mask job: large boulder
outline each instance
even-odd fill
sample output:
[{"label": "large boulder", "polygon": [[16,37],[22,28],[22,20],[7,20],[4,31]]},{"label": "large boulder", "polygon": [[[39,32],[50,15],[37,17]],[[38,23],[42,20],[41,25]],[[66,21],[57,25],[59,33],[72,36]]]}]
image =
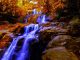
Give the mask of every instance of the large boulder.
[{"label": "large boulder", "polygon": [[74,52],[79,58],[80,60],[80,37],[77,37],[73,38],[73,40],[68,40],[66,44],[65,45],[66,48],[70,51]]},{"label": "large boulder", "polygon": [[42,60],[78,60],[78,58],[76,57],[74,53],[70,52],[69,52],[63,47],[58,47],[50,49],[49,49],[44,52],[43,51]]},{"label": "large boulder", "polygon": [[64,46],[67,42],[68,41],[72,40],[72,37],[68,35],[60,35],[56,36],[48,43],[47,48],[52,48],[58,46]]}]

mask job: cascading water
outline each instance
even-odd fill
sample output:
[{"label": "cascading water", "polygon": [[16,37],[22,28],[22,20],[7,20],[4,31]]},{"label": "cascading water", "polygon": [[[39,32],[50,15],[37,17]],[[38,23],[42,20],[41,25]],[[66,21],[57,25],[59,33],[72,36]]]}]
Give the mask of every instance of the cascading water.
[{"label": "cascading water", "polygon": [[42,15],[38,17],[37,22],[40,24],[48,22],[46,20],[46,15]]},{"label": "cascading water", "polygon": [[[24,40],[21,50],[20,49],[16,58],[16,60],[25,60],[27,57],[27,60],[29,60],[29,42],[33,40],[35,37],[36,39],[36,31],[38,31],[40,29],[39,26],[40,23],[41,25],[42,23],[46,23],[46,15],[42,15],[41,14],[43,12],[40,12],[40,14],[41,16],[38,17],[37,22],[39,23],[39,24],[34,24],[29,24],[31,25],[25,26],[24,30],[25,28],[25,32],[22,34],[24,35],[18,36],[15,38],[13,38],[13,40],[11,44],[7,50],[4,54],[1,60],[11,60],[12,57],[15,51],[16,47],[17,44],[20,39],[24,38]],[[33,15],[35,14],[39,14],[36,12],[36,9],[33,10]],[[29,16],[25,17],[28,18],[28,17]],[[26,20],[26,22],[27,22],[27,21]]]},{"label": "cascading water", "polygon": [[37,13],[36,9],[33,9],[33,14],[37,14]]},{"label": "cascading water", "polygon": [[42,12],[40,10],[39,12],[35,9],[33,9],[32,13],[34,14],[32,15],[38,14],[42,14]]},{"label": "cascading water", "polygon": [[[31,41],[34,37],[35,39],[35,34],[38,29],[39,25],[38,27],[38,24],[34,24],[30,25],[31,32],[27,34],[27,37],[26,35],[21,51],[20,49],[20,53],[17,55],[19,55],[16,60],[25,60],[26,57],[27,59],[28,60],[29,60],[29,41]],[[27,30],[27,27],[26,28]],[[26,33],[25,32],[25,34],[26,34]]]},{"label": "cascading water", "polygon": [[[29,43],[28,43],[31,39],[35,38],[35,34],[39,27],[38,24],[30,24],[30,25],[25,27],[25,31],[23,35],[21,36],[16,37],[18,38],[13,38],[13,41],[3,56],[1,60],[10,60],[15,50],[17,43],[21,38],[25,38],[22,48],[20,51],[19,56],[18,55],[17,60],[24,60],[25,58],[26,57],[27,57],[29,53],[28,54],[28,50],[29,46],[28,47]],[[25,54],[25,52],[26,52],[26,53]],[[25,57],[25,55],[26,55],[26,56]]]},{"label": "cascading water", "polygon": [[23,37],[21,36],[20,36],[16,38],[13,38],[13,40],[11,44],[7,50],[4,54],[1,60],[10,60],[10,59],[12,56],[15,50],[16,44],[17,46],[17,42]]},{"label": "cascading water", "polygon": [[33,15],[39,14],[43,13],[41,11],[39,12],[35,9],[33,9],[32,12],[32,14],[28,14],[24,19],[24,21],[23,19],[24,23],[27,23],[28,22],[28,18]]},{"label": "cascading water", "polygon": [[44,15],[43,14],[41,23],[46,23],[46,15]]}]

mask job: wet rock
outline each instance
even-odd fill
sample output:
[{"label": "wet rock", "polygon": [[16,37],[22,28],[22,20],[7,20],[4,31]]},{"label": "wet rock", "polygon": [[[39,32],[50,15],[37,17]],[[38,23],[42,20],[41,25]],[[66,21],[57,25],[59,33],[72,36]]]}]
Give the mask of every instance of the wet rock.
[{"label": "wet rock", "polygon": [[41,32],[44,31],[53,32],[61,35],[64,34],[68,34],[68,29],[66,28],[61,27],[60,25],[61,24],[57,22],[51,23],[47,22],[49,23],[43,24],[42,23],[43,28],[40,30]]},{"label": "wet rock", "polygon": [[45,49],[47,45],[51,40],[52,35],[54,37],[57,33],[51,30],[48,30],[52,28],[50,27],[46,27],[42,29],[41,28],[39,35],[39,41],[38,45],[39,43],[39,48],[40,54],[41,56],[41,54]]},{"label": "wet rock", "polygon": [[[73,52],[79,57],[80,57],[80,37],[74,37],[76,38],[73,38],[73,40],[66,41],[68,42],[65,44],[65,46],[68,50]],[[80,59],[80,58],[79,58],[79,59]]]},{"label": "wet rock", "polygon": [[44,51],[42,56],[42,60],[78,60],[78,59],[75,55],[74,53],[70,52],[69,52],[63,47],[55,47],[57,48],[52,48],[45,51]]},{"label": "wet rock", "polygon": [[68,41],[72,40],[72,37],[68,35],[59,35],[54,37],[53,36],[52,40],[48,43],[47,48],[52,48],[58,46],[64,46],[67,42]]},{"label": "wet rock", "polygon": [[47,22],[47,23],[41,25],[41,26],[45,27],[49,27],[53,24],[51,22]]},{"label": "wet rock", "polygon": [[[52,28],[50,27],[46,27],[42,29],[41,28],[39,35],[39,41],[41,41],[43,43],[49,42],[51,40],[51,36],[55,35],[57,33],[48,29]],[[46,30],[46,28],[47,28],[47,29]]]},{"label": "wet rock", "polygon": [[[40,48],[44,50],[47,47],[47,48],[54,47],[54,46],[63,46],[66,43],[66,39],[69,38],[68,36],[66,38],[67,30],[66,29],[62,29],[62,28],[57,27],[57,25],[51,24],[51,25],[49,24],[50,26],[48,26],[48,24],[43,25],[43,28],[40,30],[40,33],[39,33],[39,42],[41,47]],[[57,36],[59,35],[59,37],[56,37]],[[62,39],[61,41],[60,39]],[[55,23],[58,24],[58,23]],[[53,25],[54,25],[54,26]],[[56,37],[56,38],[55,37]],[[55,38],[55,39],[54,38]]]}]

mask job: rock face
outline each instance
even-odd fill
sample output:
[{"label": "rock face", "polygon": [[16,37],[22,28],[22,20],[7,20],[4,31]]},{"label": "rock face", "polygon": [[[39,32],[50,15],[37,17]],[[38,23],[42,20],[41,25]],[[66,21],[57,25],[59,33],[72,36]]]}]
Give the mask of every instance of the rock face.
[{"label": "rock face", "polygon": [[66,41],[72,40],[72,37],[68,35],[60,35],[56,36],[48,43],[47,48],[50,48],[58,46],[63,46],[68,42]]},{"label": "rock face", "polygon": [[63,47],[57,47],[55,48],[49,49],[47,50],[43,53],[42,60],[78,60],[76,56],[74,56],[76,55],[71,52],[69,52]]},{"label": "rock face", "polygon": [[67,44],[66,42],[65,46],[68,50],[74,52],[79,58],[80,56],[80,37],[76,37],[78,38],[74,38],[71,40],[67,41]]},{"label": "rock face", "polygon": [[42,56],[42,60],[79,60],[80,58],[79,59],[80,55],[80,50],[79,52],[80,48],[80,44],[79,46],[80,42],[80,40],[79,42],[80,38],[79,37],[73,36],[69,34],[70,31],[66,28],[61,27],[59,24],[56,24],[56,25],[52,23],[47,23],[49,24],[45,24],[41,25],[44,27],[40,30],[39,38],[40,48],[43,49],[42,52],[43,53]]},{"label": "rock face", "polygon": [[[39,25],[42,26],[41,29],[36,33],[39,33],[38,39],[39,37],[39,39],[36,43],[34,38],[32,42],[29,43],[31,43],[30,48],[30,55],[31,53],[30,58],[30,60],[41,60],[42,57],[42,60],[78,60],[78,59],[80,56],[80,38],[79,36],[77,37],[70,35],[69,32],[73,33],[67,29],[70,29],[66,27],[68,26],[66,26],[62,27],[62,25],[66,24],[65,23],[63,24],[60,22],[47,22],[49,23],[41,24]],[[13,36],[11,35],[17,36],[23,34],[24,32],[24,26],[26,26],[30,24],[32,22],[32,23],[36,23],[36,19],[38,17],[34,16],[36,17],[32,17],[35,18],[35,19],[34,21],[29,21],[29,23],[25,24],[18,23],[13,25],[8,26],[8,27],[4,29],[3,28],[1,32],[3,31],[4,33],[0,33],[0,49],[3,49],[4,50],[8,47],[12,40],[11,36]],[[21,48],[21,44],[23,40],[22,38],[21,41],[20,41],[16,50],[19,50]],[[5,52],[1,51],[0,52],[3,52],[1,53],[0,53],[1,55]],[[30,16],[30,20],[32,19]],[[72,27],[71,31],[73,29]],[[77,24],[76,26],[78,26]],[[3,25],[2,27],[4,27]],[[12,33],[12,35],[10,34]]]}]

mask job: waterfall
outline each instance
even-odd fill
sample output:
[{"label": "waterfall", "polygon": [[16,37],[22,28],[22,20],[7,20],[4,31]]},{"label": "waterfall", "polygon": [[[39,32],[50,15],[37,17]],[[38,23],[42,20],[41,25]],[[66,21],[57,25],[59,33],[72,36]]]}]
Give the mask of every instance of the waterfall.
[{"label": "waterfall", "polygon": [[36,9],[33,9],[33,14],[37,14],[37,13]]},{"label": "waterfall", "polygon": [[[30,41],[30,39],[35,38],[35,34],[39,27],[38,24],[30,24],[31,25],[25,26],[25,31],[24,34],[22,36],[19,36],[17,38],[13,38],[13,40],[10,46],[9,47],[6,52],[5,52],[1,60],[10,60],[11,57],[11,58],[14,52],[17,44],[17,43],[21,38],[25,38],[21,51],[20,51],[20,57],[19,56],[17,60],[19,60],[22,59],[23,60],[25,56],[23,56],[23,53],[25,53],[27,51],[27,53],[26,54],[28,54],[28,48],[30,47],[28,46],[28,41]],[[21,58],[19,59],[19,58]]]},{"label": "waterfall", "polygon": [[[37,20],[38,23],[40,23],[38,24],[31,24],[27,26],[24,27],[24,31],[25,30],[23,34],[20,36],[15,37],[17,38],[13,38],[13,40],[9,47],[5,52],[1,60],[11,60],[12,57],[15,51],[17,44],[20,39],[24,38],[22,46],[18,53],[17,58],[16,56],[16,60],[25,60],[27,57],[27,60],[29,60],[29,42],[36,38],[36,33],[41,27],[39,29],[39,25],[40,24],[44,23],[46,23],[46,15],[41,14],[42,12],[38,12],[40,13],[40,15]],[[36,9],[33,10],[33,15],[35,14],[39,14],[38,13],[36,10]],[[27,18],[31,16],[32,15],[27,15],[29,16],[26,16],[25,20],[26,18],[26,22],[27,22]]]},{"label": "waterfall", "polygon": [[15,50],[17,43],[22,37],[23,36],[20,36],[16,38],[13,38],[13,40],[11,44],[7,50],[4,54],[1,60],[9,60],[12,56]]},{"label": "waterfall", "polygon": [[38,17],[37,22],[40,24],[48,22],[46,20],[46,15],[42,15]]},{"label": "waterfall", "polygon": [[[16,60],[25,60],[26,57],[28,60],[29,60],[29,41],[31,41],[34,37],[35,39],[35,34],[38,29],[38,24],[32,24],[30,25],[26,27],[25,28],[25,32],[27,28],[28,27],[29,27],[28,30],[30,27],[31,31],[30,33],[29,30],[27,31],[28,33],[24,40],[24,42],[21,50],[20,51]],[[27,33],[25,33],[25,34],[26,34]]]},{"label": "waterfall", "polygon": [[46,15],[43,15],[42,18],[42,22],[40,23],[46,23]]}]

